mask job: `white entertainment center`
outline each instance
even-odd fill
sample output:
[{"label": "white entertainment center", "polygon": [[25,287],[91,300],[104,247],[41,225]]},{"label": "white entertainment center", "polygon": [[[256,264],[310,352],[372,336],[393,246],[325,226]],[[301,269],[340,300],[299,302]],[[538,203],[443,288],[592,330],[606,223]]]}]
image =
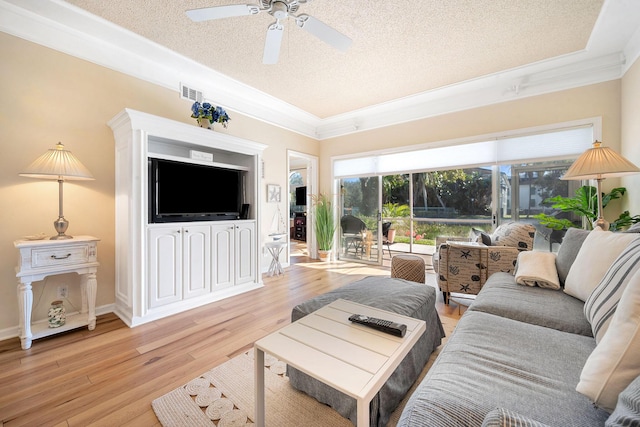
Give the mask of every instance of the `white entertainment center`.
[{"label": "white entertainment center", "polygon": [[[266,145],[125,108],[110,121],[116,144],[116,314],[131,327],[254,289],[262,286],[260,262],[260,216],[259,169]],[[242,203],[250,206],[247,218],[216,221],[187,221],[154,223],[150,222],[149,173],[149,161],[153,158],[209,166],[214,166],[242,172]],[[226,184],[218,182],[200,182],[198,188],[203,197],[216,197],[216,188]]]}]

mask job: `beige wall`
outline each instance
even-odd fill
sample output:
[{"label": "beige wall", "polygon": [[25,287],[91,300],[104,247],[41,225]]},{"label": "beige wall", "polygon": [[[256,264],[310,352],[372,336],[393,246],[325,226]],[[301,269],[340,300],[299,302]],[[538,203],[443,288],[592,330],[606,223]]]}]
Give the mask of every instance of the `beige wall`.
[{"label": "beige wall", "polygon": [[[169,90],[5,34],[0,32],[0,85],[2,96],[0,103],[0,124],[3,153],[0,157],[0,198],[2,205],[0,212],[0,290],[0,339],[16,332],[18,317],[15,270],[17,254],[12,242],[22,236],[40,233],[54,234],[53,222],[57,217],[58,195],[56,182],[31,179],[17,176],[29,163],[60,141],[79,158],[94,175],[95,181],[65,183],[64,215],[70,222],[68,235],[90,234],[100,238],[97,306],[105,306],[114,303],[115,258],[114,249],[115,228],[114,217],[114,143],[112,131],[106,123],[125,107],[188,123],[196,123],[190,116],[190,101],[180,99],[178,91]],[[287,148],[318,156],[319,142],[229,111],[232,119],[227,130],[216,127],[216,132],[223,132],[269,145],[264,154],[266,175],[261,188],[264,198],[266,183],[279,184],[286,190],[288,182],[286,167]],[[80,301],[77,290],[78,276],[53,276],[47,279],[48,286],[34,284],[34,319],[46,318],[46,311],[55,294],[58,283],[69,284],[72,305],[79,307]],[[264,212],[262,230],[268,232],[271,219],[269,212]],[[284,199],[280,207],[285,216],[288,210]],[[274,203],[264,207],[275,210]]]},{"label": "beige wall", "polygon": [[[57,190],[55,182],[34,180],[17,176],[19,172],[34,159],[60,141],[77,155],[95,176],[95,181],[65,184],[65,216],[70,222],[69,234],[92,234],[102,239],[99,247],[98,306],[105,306],[114,303],[114,145],[112,132],[106,124],[114,115],[126,107],[188,123],[195,123],[189,116],[190,102],[180,99],[178,93],[4,34],[0,33],[0,83],[3,95],[0,104],[0,124],[3,152],[0,158],[0,224],[0,279],[4,285],[0,287],[0,337],[15,332],[18,315],[16,301],[14,265],[18,255],[12,243],[18,237],[42,232],[53,234],[52,222],[57,216]],[[330,156],[432,142],[598,116],[603,118],[603,141],[640,165],[639,143],[640,130],[637,119],[640,90],[640,67],[637,63],[623,80],[519,100],[318,142],[230,111],[232,119],[228,130],[216,130],[270,145],[264,154],[265,174],[261,188],[264,197],[267,184],[280,184],[285,192],[288,187],[286,165],[287,149],[320,156],[321,190],[330,188]],[[34,285],[35,318],[43,318],[60,281],[75,287],[77,276],[48,278],[50,286]],[[268,232],[276,204],[264,204],[263,232]],[[632,190],[626,202],[633,207],[632,213],[640,213],[640,195]],[[279,206],[282,212],[289,212],[284,199]],[[624,121],[621,147],[621,115]],[[78,297],[72,296],[72,303],[79,304]],[[625,93],[621,100],[621,86]]]},{"label": "beige wall", "polygon": [[[625,157],[633,162],[636,166],[640,167],[640,60],[636,60],[632,67],[628,70],[622,80],[622,107],[621,128],[622,148],[621,152]],[[624,209],[629,210],[632,216],[640,214],[640,174],[623,178],[622,183],[629,191],[628,196],[624,203]]]}]

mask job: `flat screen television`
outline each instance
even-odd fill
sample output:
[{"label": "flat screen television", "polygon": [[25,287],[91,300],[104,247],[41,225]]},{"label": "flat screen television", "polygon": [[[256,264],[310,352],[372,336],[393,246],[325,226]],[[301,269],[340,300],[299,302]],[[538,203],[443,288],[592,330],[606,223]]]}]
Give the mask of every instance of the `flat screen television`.
[{"label": "flat screen television", "polygon": [[238,219],[241,211],[242,201],[242,171],[211,166],[160,159],[149,158],[149,222],[154,223],[192,221],[206,221]]},{"label": "flat screen television", "polygon": [[296,196],[295,198],[297,207],[298,206],[305,206],[306,204],[306,190],[307,190],[306,186],[296,187]]}]

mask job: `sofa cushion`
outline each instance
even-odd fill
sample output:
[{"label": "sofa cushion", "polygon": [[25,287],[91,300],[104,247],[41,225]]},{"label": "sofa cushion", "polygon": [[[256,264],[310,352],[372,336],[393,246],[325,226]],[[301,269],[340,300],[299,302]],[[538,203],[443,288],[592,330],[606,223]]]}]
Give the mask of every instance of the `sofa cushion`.
[{"label": "sofa cushion", "polygon": [[[595,345],[593,338],[563,332],[476,311],[467,311],[460,320],[454,332],[422,382],[410,397],[398,423],[398,427],[433,426],[480,426],[489,412],[498,407],[507,408],[524,416],[549,425],[566,427],[603,425],[609,414],[593,405],[588,398],[575,391],[581,369]],[[530,291],[536,289],[549,293],[558,292],[537,288],[525,288]]]},{"label": "sofa cushion", "polygon": [[621,427],[640,426],[640,376],[631,382],[627,388],[619,395],[615,410],[607,420],[604,427]]},{"label": "sofa cushion", "polygon": [[635,234],[615,233],[608,231],[604,231],[599,228],[596,228],[590,232],[580,249],[570,269],[566,279],[564,291],[569,294],[583,301],[587,299],[595,288],[598,285],[613,262],[626,247],[637,237]]},{"label": "sofa cushion", "polygon": [[536,421],[504,408],[497,408],[486,415],[481,427],[516,427],[514,426],[523,427],[548,427],[548,425]]},{"label": "sofa cushion", "polygon": [[591,337],[592,330],[583,313],[583,302],[561,291],[536,287],[525,287],[517,284],[514,276],[508,273],[494,273],[487,281],[479,294],[468,310],[489,313],[519,321]]},{"label": "sofa cushion", "polygon": [[614,409],[619,395],[640,373],[640,272],[638,270],[630,280],[621,297],[609,327],[600,342],[585,363],[576,389],[590,398],[598,405],[610,411]]},{"label": "sofa cushion", "polygon": [[532,250],[535,233],[535,227],[530,224],[519,222],[509,222],[498,227],[491,236],[492,245],[499,246],[506,246],[515,247],[522,251],[527,250]]},{"label": "sofa cushion", "polygon": [[585,303],[584,310],[586,318],[592,326],[593,334],[598,343],[601,339],[606,331],[615,311],[621,296],[634,274],[640,270],[640,237],[638,237],[621,253],[608,270],[600,283],[594,290]]},{"label": "sofa cushion", "polygon": [[567,231],[558,250],[556,260],[556,266],[560,282],[564,285],[568,273],[584,241],[589,234],[589,230],[585,230],[576,228],[569,228]]}]

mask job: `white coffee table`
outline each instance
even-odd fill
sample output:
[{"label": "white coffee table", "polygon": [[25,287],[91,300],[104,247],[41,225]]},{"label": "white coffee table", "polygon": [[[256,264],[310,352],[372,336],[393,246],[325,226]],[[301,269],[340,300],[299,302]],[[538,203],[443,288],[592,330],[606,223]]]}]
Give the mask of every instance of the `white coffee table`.
[{"label": "white coffee table", "polygon": [[[256,402],[255,424],[259,427],[265,427],[264,354],[268,353],[316,379],[356,399],[357,403],[357,426],[369,427],[369,403],[427,328],[424,321],[340,299],[259,340],[254,345],[255,354]],[[356,313],[388,320],[407,325],[407,332],[403,338],[398,337],[350,322],[347,317]]]}]

